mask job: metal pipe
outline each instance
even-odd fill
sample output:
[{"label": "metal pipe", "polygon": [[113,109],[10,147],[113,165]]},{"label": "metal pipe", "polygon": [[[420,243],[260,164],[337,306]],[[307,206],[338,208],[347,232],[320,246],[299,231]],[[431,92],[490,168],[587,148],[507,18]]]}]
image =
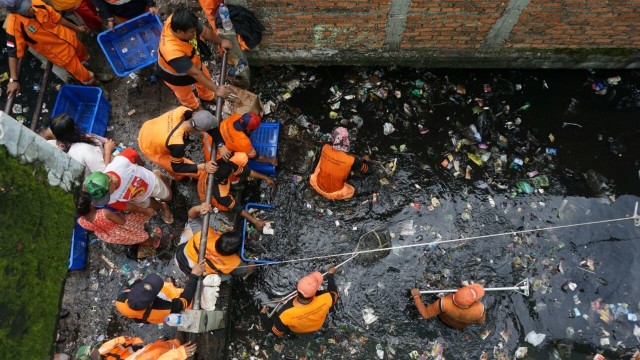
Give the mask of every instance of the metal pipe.
[{"label": "metal pipe", "polygon": [[[200,246],[198,256],[198,263],[206,258],[207,239],[209,224],[210,214],[208,211],[203,217],[203,222],[200,240]],[[213,174],[208,174],[207,179],[207,188],[204,202],[211,203],[212,192],[214,183],[214,178]],[[198,280],[196,292],[193,307],[194,310],[200,310],[200,300],[202,289],[202,282],[203,276],[201,275]],[[221,71],[219,79],[218,85],[223,85],[226,80],[226,68],[228,52],[224,51],[222,59]],[[217,95],[216,98],[216,112],[215,116],[219,126],[221,119],[223,100],[222,96]],[[216,156],[216,147],[211,140],[209,147],[210,153],[210,160],[215,162]]]},{"label": "metal pipe", "polygon": [[[13,103],[16,95],[18,94],[14,93],[12,97],[7,97],[7,103],[6,101],[4,112],[8,115],[10,116],[12,112]],[[16,74],[19,81],[22,66],[24,62],[24,60],[23,62],[24,56],[22,58],[18,59],[17,70],[17,74]],[[28,48],[25,48],[25,54],[26,52]]]},{"label": "metal pipe", "polygon": [[41,80],[39,92],[30,127],[32,131],[35,131],[38,121],[39,116],[40,116],[44,99],[45,92],[48,84],[49,76],[51,72],[53,67],[53,63],[51,61],[47,61],[45,68],[45,71]]},{"label": "metal pipe", "polygon": [[[520,293],[526,296],[529,296],[529,282],[527,278],[522,281],[515,285],[517,286],[507,287],[502,287],[484,288],[484,291],[515,291]],[[444,289],[440,290],[421,290],[419,294],[427,294],[448,293],[454,293],[458,291],[458,289]]]}]

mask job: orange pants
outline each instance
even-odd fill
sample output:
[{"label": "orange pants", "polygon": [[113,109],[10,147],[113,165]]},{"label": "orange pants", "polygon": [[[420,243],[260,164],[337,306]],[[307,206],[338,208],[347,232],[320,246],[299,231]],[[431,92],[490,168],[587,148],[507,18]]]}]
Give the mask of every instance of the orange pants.
[{"label": "orange pants", "polygon": [[[200,178],[200,173],[206,173],[203,171],[199,171],[196,173],[177,173],[172,170],[170,158],[171,158],[169,153],[157,154],[150,154],[141,149],[142,154],[150,161],[154,163],[162,168],[169,173],[169,175],[177,181],[181,181],[186,177],[190,177],[196,179]],[[184,163],[190,164],[194,164],[194,162],[187,158],[183,158]]]},{"label": "orange pants", "polygon": [[329,193],[322,190],[317,183],[317,175],[319,172],[319,167],[317,167],[315,172],[310,177],[310,183],[313,188],[321,195],[326,198],[332,200],[343,200],[351,198],[355,193],[355,188],[349,184],[345,182],[343,187],[339,190],[334,192]]},{"label": "orange pants", "polygon": [[89,57],[85,47],[82,43],[78,42],[78,45],[76,49],[76,56],[66,64],[60,66],[64,68],[73,76],[84,85],[91,85],[95,83],[94,74],[85,67],[82,63],[88,61]]},{"label": "orange pants", "polygon": [[[175,94],[180,103],[184,106],[188,107],[193,110],[198,109],[199,103],[194,94],[192,85],[180,86],[171,85],[165,81],[165,83]],[[198,82],[195,85],[197,93],[199,98],[205,101],[212,101],[215,96],[214,92],[210,90],[203,85]],[[206,66],[202,65],[201,69],[205,76],[211,81],[211,76]]]}]

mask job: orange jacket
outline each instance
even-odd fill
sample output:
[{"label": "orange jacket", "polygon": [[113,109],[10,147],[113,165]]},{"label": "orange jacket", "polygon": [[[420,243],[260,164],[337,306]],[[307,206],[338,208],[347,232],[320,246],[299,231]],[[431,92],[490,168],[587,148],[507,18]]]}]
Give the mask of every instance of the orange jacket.
[{"label": "orange jacket", "polygon": [[238,130],[233,125],[243,116],[239,114],[234,114],[223,120],[220,126],[220,132],[228,150],[235,152],[245,152],[251,160],[259,155],[252,145],[250,139],[244,131]]},{"label": "orange jacket", "polygon": [[414,302],[419,311],[421,316],[425,319],[429,319],[437,315],[442,321],[449,326],[458,329],[464,329],[469,325],[475,323],[483,323],[486,319],[485,309],[483,304],[478,301],[474,302],[469,308],[460,308],[453,303],[453,295],[451,293],[426,307],[418,295],[414,297]]},{"label": "orange jacket", "polygon": [[22,58],[24,55],[25,47],[29,46],[48,59],[55,65],[63,66],[76,57],[76,49],[80,43],[75,32],[71,29],[57,23],[61,20],[61,15],[50,6],[39,0],[32,0],[32,7],[35,13],[33,18],[26,17],[15,13],[8,13],[6,27],[8,52],[11,57],[14,49],[17,58]]},{"label": "orange jacket", "polygon": [[181,105],[180,107],[163,114],[156,118],[144,122],[139,132],[138,141],[140,148],[143,153],[154,154],[162,154],[169,153],[168,145],[177,144],[184,144],[185,130],[181,125],[184,113],[190,109]]},{"label": "orange jacket", "polygon": [[176,339],[168,340],[160,340],[145,346],[141,338],[133,338],[124,336],[120,336],[106,342],[98,348],[102,360],[183,360],[188,358],[184,346],[181,346],[180,341]]},{"label": "orange jacket", "polygon": [[318,165],[319,171],[317,177],[317,185],[324,191],[330,193],[342,189],[351,171],[352,166],[355,160],[355,157],[345,152],[333,149],[331,145],[325,144],[322,149],[320,159]]},{"label": "orange jacket", "polygon": [[[216,35],[219,34],[216,24],[215,14],[223,0],[199,0],[199,2],[207,19],[210,24],[212,29]],[[240,35],[236,35],[241,50],[251,50],[246,44]]]},{"label": "orange jacket", "polygon": [[[188,57],[197,69],[201,69],[202,65],[195,37],[192,41],[184,41],[176,37],[171,29],[171,25],[172,15],[167,18],[164,24],[159,43],[158,54],[158,64],[161,69],[170,74],[181,76],[187,76],[186,73],[178,73],[169,65],[169,61],[185,56]],[[196,83],[195,79],[193,79],[193,83]]]},{"label": "orange jacket", "polygon": [[[228,274],[232,272],[242,261],[240,257],[236,254],[225,256],[218,253],[215,248],[216,242],[220,238],[221,234],[209,227],[208,230],[206,255],[205,253],[206,265],[205,274],[223,273]],[[197,263],[200,246],[201,232],[198,232],[189,239],[184,248],[184,255],[188,258],[190,265],[196,264]]]},{"label": "orange jacket", "polygon": [[[153,308],[151,305],[148,309],[138,310],[134,310],[129,307],[127,298],[128,292],[127,290],[119,295],[115,302],[116,308],[123,316],[149,323],[158,324],[163,323],[165,317],[171,313],[171,309],[170,306],[163,308]],[[179,297],[182,293],[184,289],[175,287],[173,284],[166,282],[161,290],[164,299],[168,299],[169,306],[172,299],[179,298],[183,303],[183,308],[190,308],[191,305],[186,303],[185,299]]]}]

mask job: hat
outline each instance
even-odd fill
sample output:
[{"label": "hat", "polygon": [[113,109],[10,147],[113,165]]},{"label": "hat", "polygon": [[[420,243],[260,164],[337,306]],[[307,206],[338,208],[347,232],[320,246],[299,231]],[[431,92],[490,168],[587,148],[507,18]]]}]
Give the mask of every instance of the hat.
[{"label": "hat", "polygon": [[461,308],[467,308],[471,306],[475,302],[480,300],[484,295],[484,288],[479,284],[473,284],[468,286],[461,288],[454,294],[452,299],[455,305]]},{"label": "hat", "polygon": [[132,287],[127,297],[129,307],[134,310],[142,310],[147,308],[151,305],[162,288],[164,284],[163,280],[159,275],[152,273]]},{"label": "hat", "polygon": [[110,199],[109,187],[110,185],[110,180],[109,176],[102,172],[97,171],[90,174],[84,181],[84,185],[94,204],[94,206],[104,206],[108,204]]},{"label": "hat", "polygon": [[349,134],[347,129],[343,127],[338,127],[333,130],[331,135],[329,139],[332,143],[332,147],[336,150],[342,151],[344,152],[348,152],[350,148]]},{"label": "hat", "polygon": [[246,114],[242,115],[240,123],[242,127],[246,130],[253,130],[259,127],[261,123],[261,118],[258,114],[252,113],[244,113]]},{"label": "hat", "polygon": [[218,126],[218,122],[212,113],[206,110],[201,110],[194,112],[191,119],[191,123],[193,127],[199,130],[203,131],[207,131]]},{"label": "hat", "polygon": [[321,273],[317,271],[315,271],[304,277],[299,280],[297,287],[297,291],[305,298],[310,298],[314,296],[319,288],[323,281],[323,277]]},{"label": "hat", "polygon": [[23,15],[27,15],[28,10],[31,8],[31,0],[0,0],[0,7],[5,8],[11,12],[14,12]]}]

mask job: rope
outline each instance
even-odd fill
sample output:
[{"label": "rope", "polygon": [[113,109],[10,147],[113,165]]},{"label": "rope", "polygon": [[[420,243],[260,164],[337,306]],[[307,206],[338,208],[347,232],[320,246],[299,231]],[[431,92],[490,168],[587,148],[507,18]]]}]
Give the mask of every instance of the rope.
[{"label": "rope", "polygon": [[627,220],[635,220],[635,217],[627,217],[605,220],[587,222],[565,225],[554,226],[525,230],[521,230],[492,234],[467,237],[438,241],[425,242],[421,243],[388,247],[384,248],[365,250],[357,250],[350,252],[310,257],[295,259],[285,260],[269,263],[259,263],[252,265],[244,265],[236,267],[238,268],[277,265],[300,262],[304,262],[328,259],[345,256],[385,251],[389,251],[408,248],[420,247],[458,242],[502,236],[520,234],[534,232],[568,228],[606,223],[617,222]]}]

